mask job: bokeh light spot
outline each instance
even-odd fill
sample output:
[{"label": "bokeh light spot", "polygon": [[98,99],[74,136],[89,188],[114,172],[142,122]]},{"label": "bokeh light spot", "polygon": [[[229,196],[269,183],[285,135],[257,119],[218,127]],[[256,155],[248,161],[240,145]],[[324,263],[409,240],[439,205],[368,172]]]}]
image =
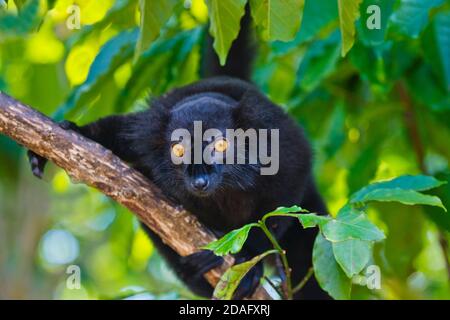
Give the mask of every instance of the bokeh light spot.
[{"label": "bokeh light spot", "polygon": [[42,248],[41,252],[42,256],[48,263],[55,264],[65,264],[69,263],[73,261],[78,257],[79,253],[79,244],[76,238],[69,232],[65,230],[57,229],[52,229],[45,234],[42,239]]}]

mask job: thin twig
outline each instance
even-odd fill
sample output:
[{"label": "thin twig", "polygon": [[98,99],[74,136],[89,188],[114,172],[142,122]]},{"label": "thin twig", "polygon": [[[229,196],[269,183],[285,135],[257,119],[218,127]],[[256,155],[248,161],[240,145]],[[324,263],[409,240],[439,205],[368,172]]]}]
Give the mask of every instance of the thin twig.
[{"label": "thin twig", "polygon": [[313,267],[310,267],[307,272],[307,273],[298,285],[294,287],[293,292],[294,294],[301,290],[303,288],[314,273],[314,271]]},{"label": "thin twig", "polygon": [[271,243],[272,243],[273,247],[277,250],[283,264],[284,270],[286,277],[286,283],[287,291],[286,296],[288,300],[291,300],[293,296],[292,292],[291,271],[291,270],[288,263],[286,252],[279,244],[275,237],[272,234],[267,227],[265,223],[264,217],[260,224],[261,228],[268,238]]}]

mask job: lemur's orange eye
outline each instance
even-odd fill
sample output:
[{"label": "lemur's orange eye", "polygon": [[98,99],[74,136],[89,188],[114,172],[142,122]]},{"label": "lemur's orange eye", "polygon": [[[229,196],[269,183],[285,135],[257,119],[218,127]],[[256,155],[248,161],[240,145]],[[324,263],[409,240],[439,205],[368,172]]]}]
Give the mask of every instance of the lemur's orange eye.
[{"label": "lemur's orange eye", "polygon": [[217,152],[224,152],[226,151],[228,147],[228,143],[226,139],[220,139],[215,142],[214,147]]},{"label": "lemur's orange eye", "polygon": [[184,153],[185,153],[185,149],[183,145],[179,143],[175,143],[177,144],[172,145],[172,150],[173,154],[177,157],[183,157]]}]

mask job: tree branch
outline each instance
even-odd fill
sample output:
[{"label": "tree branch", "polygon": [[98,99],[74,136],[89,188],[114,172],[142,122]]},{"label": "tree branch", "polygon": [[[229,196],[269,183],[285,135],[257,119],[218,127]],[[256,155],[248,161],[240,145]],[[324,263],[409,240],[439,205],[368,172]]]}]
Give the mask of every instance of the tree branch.
[{"label": "tree branch", "polygon": [[[129,209],[146,225],[152,230],[168,245],[181,255],[185,256],[197,252],[198,248],[216,239],[214,235],[208,230],[192,215],[182,208],[171,203],[154,184],[122,161],[110,151],[72,131],[67,131],[47,117],[0,92],[0,133],[7,135],[20,144],[40,155],[50,160],[66,171],[71,178],[95,188]],[[212,270],[205,274],[205,278],[211,285],[215,286],[223,273],[234,263],[234,259],[229,255],[221,267]],[[252,297],[254,299],[271,299],[266,291],[260,286]]]}]

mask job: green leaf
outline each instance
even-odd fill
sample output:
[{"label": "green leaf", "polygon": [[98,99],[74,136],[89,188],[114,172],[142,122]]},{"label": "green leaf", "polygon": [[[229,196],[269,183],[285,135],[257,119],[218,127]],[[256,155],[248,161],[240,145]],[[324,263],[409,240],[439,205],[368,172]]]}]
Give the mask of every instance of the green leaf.
[{"label": "green leaf", "polygon": [[328,123],[324,131],[324,134],[322,138],[319,142],[319,148],[324,152],[327,159],[332,158],[335,154],[341,147],[344,143],[346,139],[345,124],[345,116],[346,116],[344,107],[341,103],[337,103],[335,107],[329,118]]},{"label": "green leaf", "polygon": [[267,215],[272,215],[281,214],[279,215],[290,213],[304,212],[308,212],[307,210],[300,207],[296,205],[289,207],[280,207],[276,208],[274,211],[268,213]]},{"label": "green leaf", "polygon": [[315,0],[313,1],[306,1],[304,8],[304,11],[300,29],[296,36],[296,40],[298,36],[299,44],[304,41],[311,40],[314,35],[315,35],[338,18],[338,9],[336,1],[322,0]]},{"label": "green leaf", "polygon": [[54,9],[53,8],[55,5],[57,0],[47,0],[47,6],[48,10]]},{"label": "green leaf", "polygon": [[111,8],[107,12],[105,16],[99,21],[91,25],[86,25],[78,31],[71,36],[68,41],[68,47],[72,48],[79,43],[84,41],[88,36],[95,32],[101,31],[106,29],[113,24],[115,28],[120,29],[127,29],[132,28],[136,26],[135,18],[135,14],[136,8],[138,2],[134,0],[117,0]]},{"label": "green leaf", "polygon": [[14,2],[19,11],[20,11],[26,2],[28,0],[14,0]]},{"label": "green leaf", "polygon": [[350,193],[356,192],[358,190],[362,187],[367,185],[373,178],[376,172],[378,166],[379,150],[380,143],[379,139],[374,139],[375,141],[367,145],[363,148],[361,148],[359,153],[354,160],[349,169],[349,174],[347,177],[347,183]]},{"label": "green leaf", "polygon": [[4,34],[9,36],[16,37],[21,35],[25,35],[30,32],[34,30],[38,25],[40,20],[39,17],[39,7],[40,3],[39,0],[31,0],[24,4],[21,8],[18,15],[6,14],[0,14],[0,35]]},{"label": "green leaf", "polygon": [[415,205],[420,204],[424,205],[437,206],[442,208],[447,211],[438,197],[429,195],[425,195],[420,193],[413,190],[406,190],[397,188],[395,189],[380,189],[374,190],[366,194],[358,201],[351,200],[351,203],[363,203],[371,201],[393,202],[399,202],[403,204],[410,205]]},{"label": "green leaf", "polygon": [[[424,210],[428,218],[432,220],[440,229],[445,231],[450,232],[450,214],[442,214],[442,210],[436,207],[426,206]],[[450,207],[450,172],[443,172],[438,174],[437,177],[442,180],[448,183],[432,191],[432,194],[439,197],[442,201],[445,207]]]},{"label": "green leaf", "polygon": [[309,92],[316,88],[324,79],[334,71],[339,58],[339,52],[341,47],[338,31],[330,35],[327,39],[314,41],[308,49],[301,63],[297,73],[297,86],[299,86],[301,90]]},{"label": "green leaf", "polygon": [[300,27],[304,5],[304,0],[285,0],[281,1],[271,0],[250,0],[251,12],[256,25],[262,29],[265,40],[278,40],[287,41],[292,40]]},{"label": "green leaf", "polygon": [[174,6],[180,1],[176,0],[152,0],[150,1],[140,0],[140,10],[141,14],[140,29],[139,39],[136,48],[136,56],[139,56],[143,51],[147,50],[160,33],[161,28],[162,28],[173,13]]},{"label": "green leaf", "polygon": [[321,216],[314,214],[300,214],[299,213],[298,218],[300,222],[304,228],[309,228],[318,226],[320,227],[324,226],[327,222],[329,222],[331,218],[325,216]]},{"label": "green leaf", "polygon": [[213,296],[218,299],[223,300],[228,300],[232,299],[234,293],[240,283],[244,277],[250,270],[253,267],[264,258],[275,251],[269,251],[255,257],[249,261],[236,265],[228,269],[222,276],[218,284],[216,285]]},{"label": "green leaf", "polygon": [[337,1],[323,0],[316,0],[312,1],[306,1],[304,7],[303,16],[299,32],[297,32],[294,39],[290,42],[276,41],[272,43],[273,52],[280,54],[285,54],[290,50],[297,48],[303,43],[312,39],[320,34],[322,30],[332,25],[337,20],[338,16]]},{"label": "green leaf", "polygon": [[333,242],[333,252],[336,260],[349,278],[361,272],[367,264],[371,256],[372,252],[372,242],[362,240],[354,239],[347,240],[338,242]]},{"label": "green leaf", "polygon": [[[448,92],[442,85],[440,81],[434,76],[434,72],[428,64],[424,64],[413,70],[406,80],[408,85],[409,91],[414,100],[423,105],[433,112],[441,112],[446,110],[450,110],[450,95],[446,92]],[[450,123],[443,117],[439,116],[439,120],[446,124]]]},{"label": "green leaf", "polygon": [[366,46],[361,42],[356,43],[349,55],[352,62],[358,69],[362,78],[380,86],[386,94],[391,90],[393,82],[400,78],[412,66],[416,58],[410,51],[408,47],[408,43],[403,42],[386,41],[377,46]]},{"label": "green leaf", "polygon": [[377,228],[373,223],[369,221],[365,214],[349,206],[346,206],[338,213],[337,218],[330,221],[322,226],[322,231],[326,239],[333,242],[337,242],[352,239],[356,239],[370,241],[378,241],[383,240],[385,236],[382,231]]},{"label": "green leaf", "polygon": [[[393,277],[401,281],[407,281],[418,267],[417,259],[424,251],[424,244],[430,240],[423,236],[429,229],[425,220],[422,207],[407,207],[397,203],[388,203],[378,206],[378,215],[389,231],[389,235],[384,242],[380,245],[375,246],[374,259],[375,264],[380,266],[387,277]],[[432,260],[432,264],[436,262]]]},{"label": "green leaf", "polygon": [[220,256],[224,256],[231,253],[232,254],[238,253],[242,248],[246,240],[251,229],[256,224],[249,224],[237,229],[236,229],[228,233],[218,240],[214,241],[203,247],[203,249],[212,250],[216,255]]},{"label": "green leaf", "polygon": [[317,225],[322,226],[332,219],[326,216],[320,216],[316,214],[312,213],[308,214],[300,213],[298,212],[308,212],[308,211],[298,206],[295,205],[290,207],[280,207],[273,211],[265,215],[266,216],[271,215],[269,216],[278,215],[282,216],[285,215],[289,215],[297,217],[304,228],[309,228],[317,226]]},{"label": "green leaf", "polygon": [[362,202],[366,195],[367,194],[375,190],[382,189],[400,189],[405,190],[424,191],[432,189],[440,186],[446,182],[440,181],[431,176],[419,175],[411,176],[413,175],[404,175],[390,180],[379,182],[373,183],[363,188],[351,196],[350,203]]},{"label": "green leaf", "polygon": [[355,204],[364,203],[370,201],[395,201],[409,205],[421,204],[425,205],[438,206],[446,210],[439,198],[435,196],[425,195],[416,191],[426,191],[440,186],[445,183],[430,176],[418,175],[414,176],[406,175],[387,181],[374,183],[362,189],[354,194],[350,199],[350,203]]},{"label": "green leaf", "polygon": [[82,107],[87,105],[99,96],[102,87],[107,84],[106,80],[112,77],[114,72],[122,65],[132,57],[136,40],[138,35],[138,29],[122,32],[108,41],[100,50],[90,68],[86,81],[75,89],[65,104],[59,108],[54,116],[57,120],[61,120],[68,114],[72,115]]},{"label": "green leaf", "polygon": [[338,0],[338,8],[339,14],[341,35],[342,41],[342,46],[341,53],[344,57],[352,47],[354,43],[355,39],[355,22],[359,17],[359,6],[363,0]]},{"label": "green leaf", "polygon": [[429,13],[431,9],[441,5],[446,1],[444,0],[401,0],[400,5],[391,17],[391,23],[393,30],[413,38],[417,38],[422,30],[424,29],[428,21]]},{"label": "green leaf", "polygon": [[426,29],[422,38],[423,48],[424,54],[436,75],[438,76],[441,81],[443,87],[449,92],[450,90],[450,12],[442,13],[435,16],[432,22],[427,29]]},{"label": "green leaf", "polygon": [[[129,110],[129,107],[138,99],[142,97],[149,88],[156,94],[162,93],[171,79],[175,77],[174,72],[178,66],[188,61],[188,56],[193,50],[195,46],[199,44],[202,38],[203,32],[203,28],[196,28],[187,31],[181,32],[169,39],[159,39],[154,42],[149,49],[140,56],[133,67],[133,71],[131,76],[124,88],[120,93],[117,102],[116,110],[120,111],[125,110]],[[171,64],[171,68],[166,67]]]},{"label": "green leaf", "polygon": [[219,57],[221,66],[225,64],[227,55],[233,41],[237,38],[240,27],[240,21],[245,12],[245,6],[248,0],[205,0],[207,6],[209,11],[210,21],[210,33],[214,39],[214,48]]},{"label": "green leaf", "polygon": [[335,259],[333,252],[332,244],[323,237],[322,234],[318,234],[315,241],[313,249],[313,265],[315,276],[321,288],[328,292],[334,299],[342,300],[350,298],[351,288],[351,280],[345,274]]}]

